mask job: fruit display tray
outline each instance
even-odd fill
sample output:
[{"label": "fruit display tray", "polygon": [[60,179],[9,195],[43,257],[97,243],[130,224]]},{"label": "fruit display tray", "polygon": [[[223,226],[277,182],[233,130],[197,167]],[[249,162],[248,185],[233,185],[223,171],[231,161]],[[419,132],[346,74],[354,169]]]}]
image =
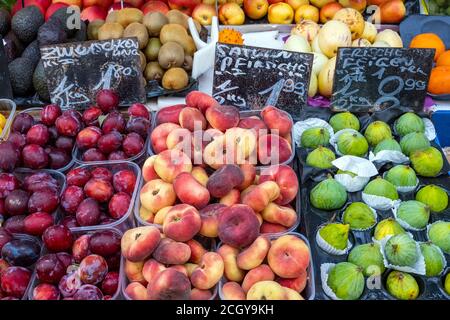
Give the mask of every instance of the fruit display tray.
[{"label": "fruit display tray", "polygon": [[[310,241],[311,249],[314,262],[316,290],[316,299],[330,299],[323,290],[320,269],[322,263],[337,263],[347,261],[348,253],[344,255],[331,255],[319,247],[316,241],[316,235],[320,227],[329,222],[342,222],[342,215],[346,207],[353,202],[362,202],[362,191],[349,193],[347,202],[341,209],[332,211],[325,211],[313,207],[310,202],[309,195],[314,186],[324,179],[329,172],[335,172],[337,168],[325,170],[316,169],[306,165],[305,158],[308,151],[299,147],[297,160],[302,176],[301,192],[302,230]],[[450,270],[450,255],[444,253],[447,263],[447,268],[437,277],[429,277],[413,274],[419,286],[420,292],[418,300],[435,300],[450,299],[450,295],[446,294],[444,290],[444,277]],[[418,176],[419,184],[414,191],[399,194],[401,201],[414,200],[416,192],[425,185],[434,184],[444,188],[450,196],[450,178],[447,174],[450,167],[440,147],[434,140],[429,143],[438,149],[442,154],[444,161],[444,165],[437,178],[426,178]],[[394,108],[370,114],[358,114],[361,126],[360,132],[363,133],[366,127],[372,122],[378,120],[384,121],[392,127],[396,119],[405,112],[410,111],[405,108]],[[360,299],[365,300],[396,299],[387,292],[385,287],[386,279],[391,269],[387,269],[381,276],[380,286],[370,290],[366,283],[364,291]],[[375,226],[365,231],[350,230],[349,239],[352,244],[352,248],[360,244],[371,243]],[[318,108],[314,110],[307,110],[301,120],[314,117],[327,121],[334,114],[328,109]],[[440,213],[431,213],[429,224],[439,220],[450,221],[450,205],[446,210]],[[406,231],[411,233],[416,241],[423,242],[428,241],[426,230],[420,231]],[[394,216],[391,210],[383,211],[377,210],[377,222]],[[392,167],[392,163],[375,163],[380,176]],[[423,117],[430,115],[418,114]],[[396,132],[392,130],[394,137]]]},{"label": "fruit display tray", "polygon": [[[256,116],[260,118],[260,111],[240,111],[240,117],[243,118],[247,118]],[[295,157],[295,148],[293,143],[293,141],[291,145],[292,151],[290,158],[286,161],[280,164],[286,164],[288,165],[292,163]],[[159,109],[154,115],[152,119],[151,133],[157,126],[156,120],[158,117],[158,112],[163,109]],[[148,146],[148,155],[150,156],[155,155],[155,153],[152,148],[151,141],[149,141]],[[263,168],[268,167],[267,165],[255,165],[256,168]],[[292,142],[293,140],[293,135],[294,133],[292,129],[291,134]],[[293,122],[293,120],[290,114],[289,115],[289,116]]]},{"label": "fruit display tray", "polygon": [[[272,234],[268,235],[269,239],[273,240],[277,239],[283,235],[292,235],[304,241],[308,247],[310,252],[310,261],[307,272],[308,272],[308,278],[307,283],[305,289],[301,293],[302,297],[306,300],[315,300],[317,281],[316,283],[315,271],[315,267],[313,261],[313,252],[311,251],[311,247],[310,243],[306,237],[302,234],[295,232],[288,232],[281,234]],[[225,300],[223,294],[222,289],[223,285],[227,282],[224,276],[219,283],[219,296],[221,300]],[[216,249],[220,248],[221,245],[220,242]]]},{"label": "fruit display tray", "polygon": [[[122,254],[121,259],[121,264],[120,281],[121,293],[122,297],[126,300],[133,300],[126,294],[125,290],[130,282],[129,281],[126,275],[125,270],[125,259]],[[201,243],[202,243],[205,248],[210,248],[210,252],[215,252],[217,248],[215,239],[205,237],[201,236],[197,236],[193,238]],[[210,299],[208,300],[214,300],[217,298],[218,292],[218,286],[217,284],[214,288],[213,293]],[[161,232],[162,232],[162,230],[161,226],[156,225]]]},{"label": "fruit display tray", "polygon": [[[147,157],[147,153],[148,145],[150,145],[150,135],[153,128],[150,128],[147,137],[145,140],[144,146],[141,152],[134,156],[123,160],[117,161],[105,161],[110,163],[127,161],[137,163],[138,165],[142,165],[144,161],[145,161]],[[80,165],[84,165],[98,163],[100,162],[87,162],[82,160],[83,152],[79,149],[75,143],[74,150],[73,148],[72,156],[74,163]],[[119,109],[127,122],[129,120],[129,116],[127,112]],[[152,111],[150,114],[153,120],[154,116]]]},{"label": "fruit display tray", "polygon": [[[76,230],[71,230],[75,238],[79,238],[81,236],[85,234],[91,234],[96,231],[103,230],[108,230],[122,237],[123,233],[115,228],[106,227],[108,228],[103,228],[95,230],[82,230],[74,231]],[[27,291],[25,299],[33,300],[33,291],[35,287],[40,283],[37,277],[37,273],[34,271]],[[115,295],[111,297],[111,300],[121,300],[121,281],[120,281]],[[46,254],[49,253],[45,246],[43,245],[41,253],[41,257]],[[119,274],[121,275],[123,272],[122,264],[120,264]]]},{"label": "fruit display tray", "polygon": [[16,105],[12,100],[6,99],[0,99],[0,113],[6,118],[6,122],[0,134],[0,139],[2,139],[6,137],[9,132],[16,110]]},{"label": "fruit display tray", "polygon": [[72,232],[77,232],[96,231],[104,229],[116,228],[122,232],[134,227],[135,225],[133,214],[134,207],[140,188],[137,187],[142,178],[141,177],[141,172],[140,168],[137,164],[130,162],[104,161],[106,162],[95,162],[88,164],[78,165],[73,168],[92,168],[103,167],[109,169],[113,174],[121,170],[127,169],[133,171],[136,176],[136,185],[134,189],[133,194],[130,201],[130,205],[128,210],[126,214],[121,218],[110,224],[89,226],[70,228]]},{"label": "fruit display tray", "polygon": [[[41,111],[44,109],[41,107],[34,107],[36,108],[31,108],[23,110],[17,113],[14,117],[15,118],[16,115],[22,113],[26,113],[30,115],[34,118],[36,122],[39,122],[40,121],[40,117]],[[72,157],[71,161],[65,166],[55,170],[64,173],[68,171],[74,164],[75,163],[75,159]],[[11,125],[14,121],[14,119],[13,119],[11,123]],[[8,136],[9,134],[9,129],[8,131]]]}]

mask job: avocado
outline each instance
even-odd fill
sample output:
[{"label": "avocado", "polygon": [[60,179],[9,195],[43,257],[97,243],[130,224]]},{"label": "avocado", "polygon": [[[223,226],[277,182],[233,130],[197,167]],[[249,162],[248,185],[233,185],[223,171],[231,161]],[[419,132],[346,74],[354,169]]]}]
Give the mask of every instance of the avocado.
[{"label": "avocado", "polygon": [[46,78],[43,65],[43,61],[41,60],[40,60],[34,72],[33,77],[33,85],[35,89],[41,100],[48,101],[50,101],[50,97],[49,92],[47,85]]},{"label": "avocado", "polygon": [[14,32],[10,30],[6,35],[4,38],[4,46],[6,55],[8,59],[8,63],[12,62],[16,58],[21,56],[21,55],[24,50],[24,46],[22,42],[18,39]]},{"label": "avocado", "polygon": [[78,30],[78,29],[73,28],[69,29],[68,24],[68,22],[74,22],[74,17],[73,19],[72,14],[67,13],[67,8],[69,7],[64,7],[59,9],[53,13],[48,21],[56,20],[60,20],[58,22],[66,33],[68,38],[73,38]]},{"label": "avocado", "polygon": [[6,9],[2,8],[0,8],[0,35],[5,36],[10,29],[11,25],[11,17],[9,13]]},{"label": "avocado", "polygon": [[67,35],[63,28],[60,20],[55,18],[50,20],[45,23],[39,28],[38,35],[37,39],[40,46],[46,45],[63,43],[67,41]]},{"label": "avocado", "polygon": [[40,10],[36,6],[32,5],[33,6],[28,6],[18,11],[13,17],[11,23],[11,27],[14,32],[21,41],[27,44],[33,41],[36,37],[38,30],[44,23],[44,17]]},{"label": "avocado", "polygon": [[23,59],[24,58],[27,58],[31,60],[35,66],[37,65],[39,61],[41,56],[40,51],[39,45],[37,40],[35,40],[32,42],[27,46],[22,54]]},{"label": "avocado", "polygon": [[32,61],[26,58],[21,57],[12,61],[8,66],[11,83],[14,95],[19,96],[25,96],[29,94],[32,88],[32,81],[34,69],[34,65]]}]

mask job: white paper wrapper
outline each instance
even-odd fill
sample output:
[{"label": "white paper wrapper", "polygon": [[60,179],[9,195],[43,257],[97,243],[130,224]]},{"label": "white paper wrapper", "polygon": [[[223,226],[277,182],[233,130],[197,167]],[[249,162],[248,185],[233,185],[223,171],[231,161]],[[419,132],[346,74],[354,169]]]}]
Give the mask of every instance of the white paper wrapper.
[{"label": "white paper wrapper", "polygon": [[316,241],[319,247],[328,253],[335,255],[344,255],[348,253],[352,247],[352,244],[348,239],[347,244],[347,248],[343,250],[337,249],[333,247],[328,243],[320,236],[319,232],[321,228],[320,227],[316,234]]},{"label": "white paper wrapper", "polygon": [[[375,219],[375,223],[371,226],[367,228],[361,229],[357,229],[351,228],[352,231],[366,231],[371,229],[376,225],[378,221],[378,217],[377,213],[373,208],[369,207],[369,208],[372,212]],[[346,207],[342,213],[341,216],[341,220],[343,221],[345,209],[349,206],[346,206]]]},{"label": "white paper wrapper", "polygon": [[413,227],[405,221],[398,217],[397,214],[398,209],[401,203],[401,202],[397,203],[396,203],[392,209],[391,209],[396,220],[402,227],[408,230],[415,231],[419,231],[424,230],[427,228],[425,227],[421,229],[415,228]]},{"label": "white paper wrapper", "polygon": [[345,155],[333,161],[332,160],[332,164],[339,169],[345,171],[349,171],[361,177],[366,177],[370,178],[370,177],[378,175],[378,171],[372,162],[366,159],[354,156],[349,155]]},{"label": "white paper wrapper", "polygon": [[355,133],[359,133],[359,132],[353,129],[344,129],[339,131],[330,138],[330,143],[335,149],[337,154],[341,156],[345,156],[339,150],[337,144],[338,137],[342,134],[346,132]]},{"label": "white paper wrapper", "polygon": [[[422,275],[426,275],[425,263],[424,258],[421,252],[419,244],[415,241],[416,247],[416,252],[419,257],[414,266],[411,267],[407,266],[400,266],[392,265],[387,259],[385,253],[385,246],[387,242],[393,235],[390,235],[377,242],[380,244],[380,250],[383,256],[384,267],[400,271]],[[406,233],[412,238],[413,240],[413,236],[409,233]]]},{"label": "white paper wrapper", "polygon": [[367,177],[362,177],[358,176],[354,177],[348,174],[335,174],[334,179],[342,185],[347,191],[348,192],[356,192],[362,190],[369,181],[371,179]]},{"label": "white paper wrapper", "polygon": [[371,150],[369,153],[369,160],[373,162],[391,162],[396,164],[400,164],[409,163],[409,158],[401,152],[397,151],[387,150],[382,150],[375,155]]},{"label": "white paper wrapper", "polygon": [[365,203],[369,206],[375,209],[380,210],[388,210],[392,208],[393,208],[396,203],[400,202],[400,200],[392,200],[388,198],[374,195],[367,194],[363,192],[362,193],[362,198]]},{"label": "white paper wrapper", "polygon": [[[395,186],[398,192],[402,193],[406,193],[414,191],[417,187],[419,183],[419,179],[416,178],[416,184],[413,186]],[[383,179],[385,177],[387,172],[386,171],[383,175]]]},{"label": "white paper wrapper", "polygon": [[327,296],[334,300],[341,300],[341,299],[337,297],[330,287],[329,287],[327,283],[329,271],[336,265],[332,263],[325,263],[320,266],[322,288]]},{"label": "white paper wrapper", "polygon": [[[442,271],[438,274],[440,275],[444,272],[447,266],[447,261],[445,256],[442,250],[437,246],[436,247],[441,256],[443,262],[443,266]],[[423,243],[425,242],[419,242],[419,244]],[[426,267],[426,263],[425,261],[425,265]]]},{"label": "white paper wrapper", "polygon": [[328,130],[330,137],[330,141],[334,135],[334,132],[332,127],[325,121],[321,119],[317,118],[311,118],[303,121],[299,121],[295,123],[294,128],[294,140],[297,146],[301,148],[301,137],[304,131],[310,128],[319,127],[320,127],[324,128]]},{"label": "white paper wrapper", "polygon": [[425,126],[425,134],[427,138],[431,141],[435,140],[436,138],[436,131],[434,125],[430,119],[426,118],[422,118],[424,122]]}]

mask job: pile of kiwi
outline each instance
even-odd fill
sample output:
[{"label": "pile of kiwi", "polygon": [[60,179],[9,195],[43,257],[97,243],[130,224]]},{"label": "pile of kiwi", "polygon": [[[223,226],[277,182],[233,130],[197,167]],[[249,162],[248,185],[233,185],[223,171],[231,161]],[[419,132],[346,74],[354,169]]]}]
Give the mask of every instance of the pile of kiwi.
[{"label": "pile of kiwi", "polygon": [[[95,20],[88,25],[88,39],[93,40],[103,40],[127,37],[134,37],[138,38],[143,76],[146,81],[157,80],[166,90],[178,90],[186,88],[189,83],[189,74],[192,69],[193,57],[196,50],[196,46],[189,32],[188,25],[188,16],[180,11],[171,9],[167,14],[156,12],[149,13],[144,16],[140,10],[132,8],[125,8],[120,10],[110,12],[105,20]],[[201,29],[200,24],[196,23],[199,33]]]}]

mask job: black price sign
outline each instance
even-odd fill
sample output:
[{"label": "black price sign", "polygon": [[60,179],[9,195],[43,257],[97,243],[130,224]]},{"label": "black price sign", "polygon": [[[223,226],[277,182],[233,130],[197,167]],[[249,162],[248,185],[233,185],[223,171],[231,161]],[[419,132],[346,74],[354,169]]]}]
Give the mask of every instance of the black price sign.
[{"label": "black price sign", "polygon": [[103,89],[113,89],[120,95],[120,105],[127,105],[145,100],[145,93],[140,63],[138,43],[136,38],[122,38],[102,41],[92,41],[45,46],[41,47],[41,54],[43,61],[52,103],[60,105],[63,109],[80,108],[87,107],[95,98],[96,93]]},{"label": "black price sign", "polygon": [[217,43],[216,49],[215,65],[213,87],[213,97],[223,104],[233,105],[243,110],[261,110],[266,104],[269,97],[277,96],[277,99],[270,99],[277,102],[277,107],[286,111],[294,117],[298,117],[302,108],[307,105],[307,97],[313,60],[313,54],[246,46]]},{"label": "black price sign", "polygon": [[387,48],[380,48],[368,47],[366,48],[339,48],[337,57],[331,105],[335,111],[345,110],[355,112],[362,112],[382,110],[390,107],[401,106],[408,107],[416,111],[422,111],[425,98],[435,50],[431,49]]},{"label": "black price sign", "polygon": [[7,59],[4,47],[3,39],[0,35],[0,98],[3,98],[12,99],[13,97],[12,89],[9,76],[8,63],[8,59]]}]

